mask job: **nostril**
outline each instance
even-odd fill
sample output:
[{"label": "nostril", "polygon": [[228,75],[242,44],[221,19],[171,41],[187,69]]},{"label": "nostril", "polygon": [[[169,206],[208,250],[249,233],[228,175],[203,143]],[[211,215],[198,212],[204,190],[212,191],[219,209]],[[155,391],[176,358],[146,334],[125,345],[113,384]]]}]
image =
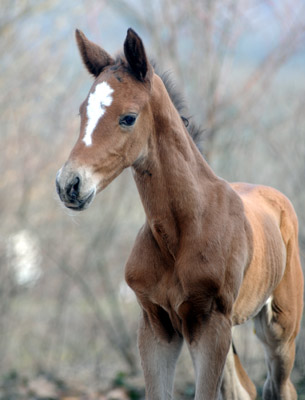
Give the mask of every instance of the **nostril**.
[{"label": "nostril", "polygon": [[69,186],[68,190],[67,191],[69,196],[72,201],[75,201],[77,198],[79,194],[80,184],[80,179],[77,175],[72,181]]},{"label": "nostril", "polygon": [[80,181],[79,177],[75,177],[74,181],[72,183],[72,187],[73,191],[77,192],[78,193],[79,191]]}]

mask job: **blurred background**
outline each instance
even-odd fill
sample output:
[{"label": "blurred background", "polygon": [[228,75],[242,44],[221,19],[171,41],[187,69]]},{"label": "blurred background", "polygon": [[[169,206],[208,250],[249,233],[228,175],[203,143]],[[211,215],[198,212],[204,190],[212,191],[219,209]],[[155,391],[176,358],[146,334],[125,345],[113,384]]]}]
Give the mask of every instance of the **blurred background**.
[{"label": "blurred background", "polygon": [[[203,129],[200,147],[205,157],[218,175],[230,181],[244,181],[276,187],[290,198],[299,216],[301,258],[305,266],[305,6],[304,0],[190,0],[183,2],[172,0],[78,0],[0,0],[0,119],[1,123],[0,192],[0,399],[42,398],[143,399],[143,381],[136,344],[136,336],[139,307],[133,294],[124,283],[124,267],[137,232],[145,218],[130,170],[126,171],[99,195],[90,209],[80,214],[71,214],[59,204],[54,185],[56,172],[66,160],[78,136],[79,122],[78,107],[88,93],[92,80],[82,65],[74,39],[75,28],[81,28],[89,38],[102,46],[111,54],[121,50],[128,26],[133,27],[143,39],[148,54],[156,60],[161,70],[170,70],[189,107],[189,114]],[[249,374],[261,392],[266,372],[262,347],[255,336],[251,322],[234,332],[237,349]],[[192,399],[194,394],[193,373],[190,357],[184,348],[177,370],[175,395],[177,399]],[[298,340],[293,380],[297,386],[300,399],[305,399],[305,319]]]}]

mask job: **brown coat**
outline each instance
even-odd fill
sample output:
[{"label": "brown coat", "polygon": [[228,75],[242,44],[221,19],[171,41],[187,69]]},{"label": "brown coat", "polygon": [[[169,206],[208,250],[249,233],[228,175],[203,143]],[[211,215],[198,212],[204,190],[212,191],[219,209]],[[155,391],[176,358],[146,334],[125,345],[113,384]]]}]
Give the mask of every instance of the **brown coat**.
[{"label": "brown coat", "polygon": [[193,360],[196,374],[196,400],[213,400],[221,396],[225,399],[254,399],[256,395],[254,386],[247,375],[231,345],[231,327],[254,317],[257,334],[265,346],[268,363],[268,375],[264,388],[264,399],[296,399],[296,392],[290,380],[295,348],[294,340],[299,330],[303,304],[303,279],[298,250],[297,219],[291,204],[284,195],[272,188],[241,183],[230,184],[216,176],[201,155],[187,131],[160,77],[156,75],[147,59],[142,41],[133,30],[129,30],[124,45],[125,59],[114,60],[103,50],[77,31],[77,42],[85,65],[96,79],[87,98],[80,108],[81,118],[80,136],[67,162],[57,175],[57,187],[60,197],[67,207],[80,210],[89,206],[97,192],[103,189],[125,168],[131,165],[147,219],[138,236],[126,266],[126,281],[137,295],[142,311],[139,333],[139,347],[146,384],[147,398],[151,400],[171,398],[175,366],[184,339],[187,343]]}]

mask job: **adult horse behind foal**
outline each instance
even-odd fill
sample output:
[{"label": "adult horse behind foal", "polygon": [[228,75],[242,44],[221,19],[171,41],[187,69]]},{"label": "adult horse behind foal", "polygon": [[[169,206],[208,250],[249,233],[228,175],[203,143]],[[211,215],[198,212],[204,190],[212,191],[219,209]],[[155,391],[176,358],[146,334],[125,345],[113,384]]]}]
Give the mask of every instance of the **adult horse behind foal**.
[{"label": "adult horse behind foal", "polygon": [[185,339],[194,364],[196,380],[196,400],[231,399],[255,399],[256,389],[242,366],[232,344],[231,328],[254,317],[256,332],[265,347],[268,371],[263,393],[263,399],[296,399],[297,395],[290,378],[295,356],[295,339],[299,330],[303,303],[303,277],[299,259],[297,218],[289,200],[275,189],[242,183],[230,184],[216,176],[200,154],[175,107],[163,82],[147,59],[142,41],[134,31],[129,28],[124,45],[124,55],[115,60],[101,48],[87,39],[81,31],[76,31],[77,42],[83,62],[95,80],[87,97],[80,107],[81,124],[79,138],[65,164],[57,174],[56,182],[58,194],[65,205],[74,210],[82,210],[88,207],[96,195],[127,167],[132,167],[134,177],[146,214],[146,222],[140,231],[126,266],[126,280],[136,294],[142,309],[138,340],[148,400],[171,399],[176,362]]}]

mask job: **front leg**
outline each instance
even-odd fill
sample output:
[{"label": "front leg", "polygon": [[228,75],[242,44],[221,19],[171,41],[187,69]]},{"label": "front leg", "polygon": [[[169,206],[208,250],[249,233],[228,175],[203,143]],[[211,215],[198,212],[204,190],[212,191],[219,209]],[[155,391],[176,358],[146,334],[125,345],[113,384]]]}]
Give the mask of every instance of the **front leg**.
[{"label": "front leg", "polygon": [[214,310],[208,315],[195,315],[192,311],[195,309],[191,303],[187,302],[182,305],[180,310],[183,323],[183,333],[189,348],[195,369],[196,385],[196,391],[195,400],[217,400],[220,396],[220,389],[224,366],[231,343],[231,322],[229,317],[218,311]]},{"label": "front leg", "polygon": [[[144,373],[147,400],[167,400],[172,399],[172,392],[176,361],[180,353],[183,341],[182,336],[178,333],[180,326],[180,322],[172,313],[171,318],[165,309],[161,307],[159,299],[166,299],[167,292],[170,288],[171,276],[169,272],[173,266],[163,256],[160,251],[159,247],[153,237],[149,227],[146,223],[140,231],[126,266],[125,278],[128,284],[135,292],[142,308],[138,337],[138,342],[142,366]],[[161,285],[165,275],[168,278],[165,285]],[[176,281],[175,280],[171,288],[175,290]],[[163,305],[168,302],[163,301]],[[174,319],[174,328],[172,319]]]},{"label": "front leg", "polygon": [[[169,400],[173,398],[172,393],[176,362],[180,353],[183,341],[182,337],[175,332],[167,332],[166,325],[163,326],[158,324],[154,327],[147,313],[144,310],[140,320],[138,342],[142,366],[144,373],[146,392],[146,400]],[[162,318],[167,319],[165,310]],[[155,329],[164,331],[158,333]],[[158,323],[162,324],[162,320]]]}]

